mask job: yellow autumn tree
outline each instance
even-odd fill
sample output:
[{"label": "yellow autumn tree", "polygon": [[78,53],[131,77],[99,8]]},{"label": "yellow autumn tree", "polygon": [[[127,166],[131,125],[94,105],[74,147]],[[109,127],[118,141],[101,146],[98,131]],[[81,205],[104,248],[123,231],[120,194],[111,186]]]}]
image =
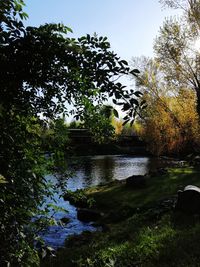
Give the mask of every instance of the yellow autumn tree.
[{"label": "yellow autumn tree", "polygon": [[[143,127],[143,131],[140,131],[142,138],[146,141],[151,152],[158,155],[163,154],[169,154],[188,153],[198,148],[200,143],[199,132],[199,123],[196,108],[196,96],[194,91],[190,90],[190,88],[184,88],[180,86],[175,86],[166,81],[159,63],[155,60],[143,58],[140,62],[141,76],[137,79],[136,84],[143,93],[143,97],[146,101],[148,105],[146,109],[142,110],[140,122]],[[143,62],[143,69],[142,66],[141,61]]]}]

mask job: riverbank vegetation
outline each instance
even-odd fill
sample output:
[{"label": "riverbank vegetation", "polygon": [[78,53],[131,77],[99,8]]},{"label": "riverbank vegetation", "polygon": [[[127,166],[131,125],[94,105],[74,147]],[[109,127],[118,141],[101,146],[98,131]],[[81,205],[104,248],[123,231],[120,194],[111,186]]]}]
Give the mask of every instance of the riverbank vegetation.
[{"label": "riverbank vegetation", "polygon": [[94,233],[86,232],[78,236],[71,236],[66,242],[66,248],[58,250],[56,258],[49,258],[48,263],[44,263],[44,266],[116,266],[167,266],[165,267],[178,266],[190,267],[199,266],[200,257],[198,244],[200,236],[200,219],[199,215],[184,214],[179,212],[174,209],[177,198],[177,190],[182,189],[189,183],[200,186],[200,180],[199,178],[200,170],[192,167],[186,167],[184,168],[169,168],[167,173],[161,176],[157,175],[148,178],[146,186],[142,189],[136,189],[129,187],[122,181],[117,181],[103,186],[99,186],[85,190],[85,195],[94,200],[95,209],[101,211],[104,215],[99,223],[103,225],[103,232],[96,232]]},{"label": "riverbank vegetation", "polygon": [[[1,212],[0,223],[0,265],[21,267],[40,266],[39,251],[35,248],[40,242],[38,234],[47,218],[48,208],[40,209],[46,197],[52,197],[52,186],[45,180],[45,175],[56,162],[62,165],[63,153],[71,150],[64,117],[70,114],[92,133],[96,143],[104,143],[114,135],[132,133],[132,128],[145,140],[151,152],[157,155],[164,154],[177,155],[190,153],[199,154],[200,144],[199,126],[200,106],[200,67],[199,50],[194,46],[199,39],[200,0],[184,0],[160,1],[170,7],[183,9],[183,15],[180,20],[172,19],[165,21],[154,46],[155,58],[136,61],[132,70],[126,61],[118,57],[112,50],[106,37],[94,34],[76,38],[67,37],[73,30],[62,24],[47,24],[36,27],[24,27],[24,21],[28,15],[23,12],[24,0],[19,0],[0,1],[0,75],[1,85],[0,108],[0,208]],[[199,258],[198,244],[199,234],[199,215],[187,216],[174,213],[173,209],[177,190],[190,182],[199,185],[199,171],[189,167],[185,169],[173,169],[163,176],[152,176],[144,189],[134,190],[119,182],[91,189],[85,192],[95,201],[89,201],[105,214],[100,224],[104,225],[104,233],[84,233],[78,237],[73,237],[66,241],[66,249],[58,251],[56,259],[50,258],[48,264],[62,266],[198,266]],[[125,74],[135,78],[137,90],[128,89],[117,79]],[[118,118],[117,106],[123,113],[123,122],[111,116],[110,109],[103,104],[112,98],[114,116]],[[66,109],[69,105],[73,106],[72,110]]]}]

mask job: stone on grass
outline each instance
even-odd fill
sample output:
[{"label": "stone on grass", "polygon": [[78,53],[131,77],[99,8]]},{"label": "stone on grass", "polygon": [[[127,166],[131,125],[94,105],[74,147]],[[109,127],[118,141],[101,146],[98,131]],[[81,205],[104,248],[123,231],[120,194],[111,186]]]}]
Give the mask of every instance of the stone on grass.
[{"label": "stone on grass", "polygon": [[146,185],[146,176],[142,175],[133,175],[127,178],[126,179],[126,185],[129,187],[137,189],[140,188],[144,188]]},{"label": "stone on grass", "polygon": [[196,186],[192,185],[189,185],[185,187],[183,191],[178,190],[178,197],[176,206],[176,210],[184,212],[190,214],[200,214],[200,188]]}]

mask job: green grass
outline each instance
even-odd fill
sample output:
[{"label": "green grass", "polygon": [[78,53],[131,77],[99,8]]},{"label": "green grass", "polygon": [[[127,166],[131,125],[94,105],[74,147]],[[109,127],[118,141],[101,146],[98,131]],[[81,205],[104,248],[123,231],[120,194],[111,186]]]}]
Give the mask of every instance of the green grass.
[{"label": "green grass", "polygon": [[194,184],[200,187],[200,172],[192,168],[179,168],[175,169],[169,169],[168,174],[158,177],[152,177],[147,179],[147,185],[144,189],[134,190],[125,186],[125,184],[117,182],[109,185],[95,187],[87,190],[87,194],[95,199],[98,207],[103,211],[108,212],[112,210],[115,212],[125,206],[133,208],[142,207],[146,205],[154,205],[154,203],[160,200],[176,195],[178,189],[182,189],[189,184]]},{"label": "green grass", "polygon": [[107,224],[108,231],[91,233],[86,232],[79,236],[71,237],[66,243],[66,248],[58,251],[57,258],[51,260],[41,265],[43,266],[70,267],[75,266],[112,267],[132,267],[136,266],[141,267],[200,267],[200,217],[197,215],[189,216],[179,213],[175,213],[170,204],[168,208],[158,205],[164,200],[176,196],[177,190],[182,188],[188,184],[192,184],[200,186],[200,172],[192,168],[183,168],[181,169],[170,169],[168,174],[158,177],[149,178],[146,188],[142,189],[134,190],[125,186],[124,184],[115,182],[109,185],[96,187],[87,190],[86,194],[95,199],[97,208],[106,214],[102,221]]}]

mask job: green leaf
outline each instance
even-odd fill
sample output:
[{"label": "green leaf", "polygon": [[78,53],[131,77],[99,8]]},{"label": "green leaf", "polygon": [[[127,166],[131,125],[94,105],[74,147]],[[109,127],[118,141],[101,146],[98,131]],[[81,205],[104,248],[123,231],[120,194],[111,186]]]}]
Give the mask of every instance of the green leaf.
[{"label": "green leaf", "polygon": [[112,100],[114,104],[118,104],[117,103],[116,99],[114,99]]},{"label": "green leaf", "polygon": [[135,120],[133,119],[130,123],[131,128]]},{"label": "green leaf", "polygon": [[0,184],[9,183],[5,180],[7,179],[2,175],[0,173]]},{"label": "green leaf", "polygon": [[130,74],[135,75],[133,76],[138,77],[138,74],[141,72],[137,69],[134,69],[130,71]]},{"label": "green leaf", "polygon": [[140,104],[142,107],[145,103],[146,105],[146,100],[142,100]]},{"label": "green leaf", "polygon": [[135,96],[139,97],[143,95],[143,93],[139,91],[137,91],[133,93]]},{"label": "green leaf", "polygon": [[66,33],[69,32],[73,33],[72,29],[66,26],[64,26],[64,27],[66,31]]},{"label": "green leaf", "polygon": [[121,105],[120,106],[124,105],[124,102],[118,102],[117,105]]},{"label": "green leaf", "polygon": [[86,37],[89,43],[91,41],[91,37],[88,33],[86,36]]},{"label": "green leaf", "polygon": [[130,104],[126,103],[125,103],[122,110],[125,111],[126,111],[131,108]]},{"label": "green leaf", "polygon": [[137,100],[133,98],[130,100],[131,105],[134,105],[139,106],[139,104],[138,100]]},{"label": "green leaf", "polygon": [[116,99],[120,99],[121,98],[121,94],[119,92],[115,92],[115,97]]},{"label": "green leaf", "polygon": [[123,60],[120,61],[120,62],[125,65],[128,65],[127,61]]},{"label": "green leaf", "polygon": [[117,110],[115,109],[113,109],[113,113],[115,117],[119,118],[119,115]]},{"label": "green leaf", "polygon": [[124,121],[122,125],[123,126],[125,126],[129,121],[129,119],[128,119]]},{"label": "green leaf", "polygon": [[137,69],[134,69],[129,72],[132,74],[139,74],[141,72]]}]

